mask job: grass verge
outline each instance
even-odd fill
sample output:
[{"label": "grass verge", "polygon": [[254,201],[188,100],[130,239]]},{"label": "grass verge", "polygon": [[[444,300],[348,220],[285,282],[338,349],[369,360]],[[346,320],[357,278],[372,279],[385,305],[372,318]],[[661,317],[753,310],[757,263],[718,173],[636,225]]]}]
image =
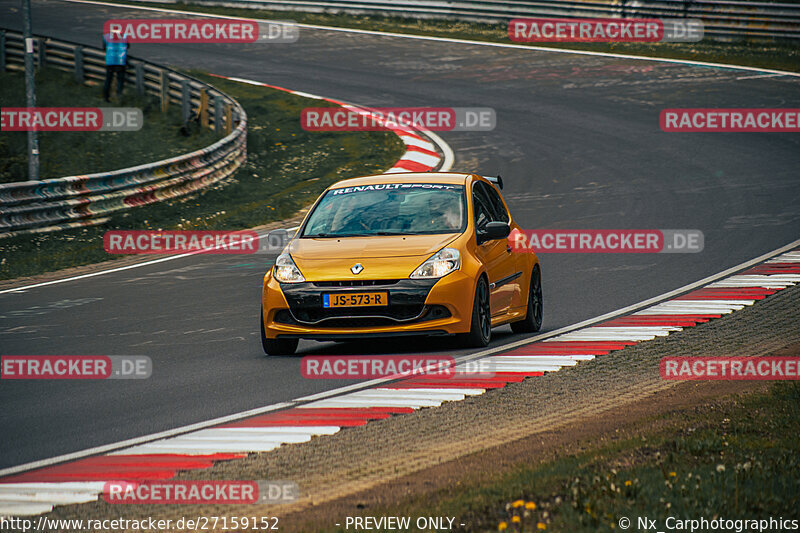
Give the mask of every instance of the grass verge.
[{"label": "grass verge", "polygon": [[624,516],[632,521],[629,531],[637,531],[637,517],[656,519],[658,530],[664,530],[666,517],[747,520],[794,518],[800,496],[800,460],[798,438],[800,431],[800,383],[778,382],[765,393],[756,393],[659,417],[658,429],[645,430],[625,440],[598,446],[545,463],[535,465],[521,464],[499,476],[488,476],[480,481],[468,481],[438,492],[413,497],[396,504],[368,509],[370,516],[451,517],[467,526],[458,531],[494,531],[521,532],[544,531],[573,532],[622,531],[619,522]]},{"label": "grass verge", "polygon": [[[130,85],[123,92],[122,98],[110,104],[103,101],[101,86],[94,82],[89,86],[78,83],[71,74],[58,70],[45,68],[36,73],[37,107],[135,107],[143,110],[144,124],[141,130],[129,132],[40,132],[38,136],[40,148],[40,176],[44,179],[101,172],[143,164],[180,155],[210,145],[221,137],[206,128],[187,135],[181,133],[182,120],[179,106],[171,106],[166,113],[161,113],[159,99],[151,95],[140,97]],[[0,136],[0,184],[27,180],[27,134],[23,132],[3,132]],[[24,76],[22,72],[0,72],[0,107],[25,107]]]},{"label": "grass verge", "polygon": [[235,98],[242,104],[248,115],[248,161],[228,182],[206,189],[198,194],[118,213],[106,224],[51,233],[22,235],[0,240],[0,279],[12,279],[116,258],[103,251],[103,234],[110,229],[151,229],[216,230],[243,229],[287,218],[312,201],[331,183],[352,176],[378,173],[390,167],[404,153],[404,146],[392,132],[307,132],[301,128],[299,117],[303,107],[333,105],[267,88],[233,82],[193,71],[188,73],[211,84]]},{"label": "grass verge", "polygon": [[[246,18],[289,20],[304,24],[328,26],[451,38],[504,43],[512,44],[508,36],[508,25],[503,23],[484,23],[444,20],[419,20],[411,18],[369,15],[326,14],[291,11],[224,7],[183,2],[168,3],[158,2],[132,2],[125,0],[108,0],[114,3],[203,12]],[[794,44],[759,43],[746,41],[726,42],[701,41],[696,43],[513,43],[528,46],[613,53],[721,63],[800,72],[800,49]]]}]

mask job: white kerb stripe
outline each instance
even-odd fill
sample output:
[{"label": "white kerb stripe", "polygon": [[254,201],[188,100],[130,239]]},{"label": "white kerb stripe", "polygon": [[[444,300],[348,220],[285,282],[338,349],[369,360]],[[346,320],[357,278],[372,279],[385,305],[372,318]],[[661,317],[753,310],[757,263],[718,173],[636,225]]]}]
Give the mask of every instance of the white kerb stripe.
[{"label": "white kerb stripe", "polygon": [[396,400],[385,398],[380,399],[368,398],[356,398],[342,396],[338,397],[321,400],[308,404],[308,407],[409,407],[414,408],[439,406],[442,402],[441,401],[421,400],[410,400],[404,399],[400,400]]},{"label": "white kerb stripe", "polygon": [[437,156],[435,156],[416,151],[407,151],[402,157],[400,161],[411,161],[415,162],[432,167],[433,168],[438,164],[441,159]]},{"label": "white kerb stripe", "polygon": [[795,251],[791,252],[785,253],[767,261],[767,263],[795,262],[800,262],[800,251]]},{"label": "white kerb stripe", "polygon": [[17,493],[11,492],[4,492],[0,494],[0,500],[7,502],[20,502],[41,503],[51,505],[61,505],[85,503],[97,500],[99,492],[87,493],[35,493],[21,492]]},{"label": "white kerb stripe", "polygon": [[[534,355],[532,356],[497,356],[488,358],[484,360],[493,363],[537,363],[549,365],[556,365],[573,366],[580,361],[589,361],[596,357],[591,355],[583,356],[575,356],[551,357]],[[492,368],[488,364],[487,368]]]},{"label": "white kerb stripe", "polygon": [[436,152],[435,146],[431,143],[427,141],[419,139],[418,138],[406,135],[400,135],[400,138],[405,146],[414,146],[419,147],[432,152]]},{"label": "white kerb stripe", "polygon": [[26,516],[37,515],[50,512],[53,508],[53,505],[42,503],[16,502],[12,501],[5,501],[0,498],[0,517],[21,516]]},{"label": "white kerb stripe", "polygon": [[494,365],[494,371],[511,372],[554,372],[560,370],[564,365],[550,365],[532,362],[499,362]]},{"label": "white kerb stripe", "polygon": [[[421,387],[416,387],[409,389],[398,389],[405,391],[410,391],[427,393],[431,397],[436,397],[443,396],[443,393],[452,393],[457,392],[456,396],[461,396],[461,399],[466,396],[483,394],[486,389],[473,387],[468,384],[463,387],[449,388]],[[399,390],[386,387],[382,387],[374,390],[389,391],[396,392]],[[442,378],[442,381],[447,381],[448,378]]]},{"label": "white kerb stripe", "polygon": [[308,434],[285,434],[279,435],[271,434],[263,435],[255,434],[231,433],[224,430],[209,430],[209,433],[193,433],[173,440],[167,441],[173,444],[178,444],[209,441],[229,442],[268,443],[296,443],[305,442],[311,440],[312,435]]},{"label": "white kerb stripe", "polygon": [[134,447],[129,450],[129,454],[175,454],[198,455],[207,455],[217,453],[240,453],[254,451],[269,451],[279,447],[280,443],[263,443],[263,445],[258,447],[252,446],[247,449],[243,449],[239,446],[226,447],[220,446],[197,445],[183,444],[178,445],[167,442],[162,443],[150,443],[143,445]]},{"label": "white kerb stripe", "polygon": [[445,398],[463,396],[461,392],[455,392],[450,389],[436,389],[435,391],[423,390],[406,390],[399,392],[396,390],[386,390],[378,388],[350,393],[344,396],[354,398],[379,398],[402,399],[426,399]]}]

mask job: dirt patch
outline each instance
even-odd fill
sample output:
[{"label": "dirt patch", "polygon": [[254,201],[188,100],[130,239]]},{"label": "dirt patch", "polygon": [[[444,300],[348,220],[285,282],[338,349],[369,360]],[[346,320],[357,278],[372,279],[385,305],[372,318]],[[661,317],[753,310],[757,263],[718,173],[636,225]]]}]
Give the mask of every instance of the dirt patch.
[{"label": "dirt patch", "polygon": [[[676,421],[661,418],[665,415],[705,407],[717,407],[736,402],[736,395],[766,390],[770,385],[765,382],[706,382],[682,383],[671,389],[658,392],[643,400],[627,405],[624,410],[616,409],[554,429],[548,429],[520,439],[410,474],[361,492],[290,514],[282,518],[282,529],[288,532],[317,530],[331,528],[348,516],[375,515],[370,509],[396,503],[411,498],[415,501],[422,501],[449,487],[490,482],[498,479],[521,464],[531,466],[544,463],[562,456],[576,454],[617,440],[628,439],[633,436],[676,427]],[[795,351],[800,354],[800,344]]]}]

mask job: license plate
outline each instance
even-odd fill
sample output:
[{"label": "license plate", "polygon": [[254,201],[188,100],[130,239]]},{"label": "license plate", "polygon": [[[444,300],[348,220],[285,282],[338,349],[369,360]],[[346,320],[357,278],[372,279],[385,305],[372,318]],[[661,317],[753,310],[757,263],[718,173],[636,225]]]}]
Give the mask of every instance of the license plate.
[{"label": "license plate", "polygon": [[330,294],[323,294],[323,308],[344,307],[388,306],[388,292],[369,292],[367,293],[352,293]]}]

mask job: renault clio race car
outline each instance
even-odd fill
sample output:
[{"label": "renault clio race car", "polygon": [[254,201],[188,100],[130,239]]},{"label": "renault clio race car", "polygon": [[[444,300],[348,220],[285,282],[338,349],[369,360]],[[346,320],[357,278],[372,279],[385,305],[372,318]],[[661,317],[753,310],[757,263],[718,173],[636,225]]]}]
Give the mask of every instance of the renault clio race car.
[{"label": "renault clio race car", "polygon": [[405,173],[352,178],[335,183],[323,192],[263,280],[261,324],[262,345],[266,354],[293,354],[300,339],[332,340],[409,335],[456,335],[462,345],[482,348],[490,342],[492,328],[509,322],[515,332],[538,332],[542,322],[542,294],[539,263],[535,253],[514,251],[507,238],[512,230],[519,230],[500,194],[502,179],[459,173]]}]

